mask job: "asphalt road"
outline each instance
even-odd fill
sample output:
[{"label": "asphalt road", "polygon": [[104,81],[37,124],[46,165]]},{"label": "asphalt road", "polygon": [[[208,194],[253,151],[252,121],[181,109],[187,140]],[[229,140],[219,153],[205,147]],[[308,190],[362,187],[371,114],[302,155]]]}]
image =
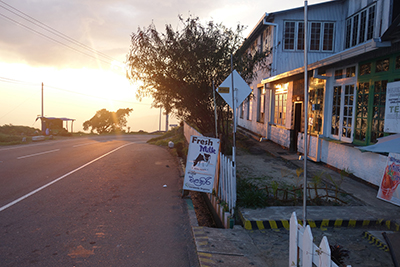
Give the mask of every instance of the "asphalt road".
[{"label": "asphalt road", "polygon": [[0,266],[197,266],[197,258],[184,201],[179,197],[182,184],[177,161],[163,148],[146,144],[150,136],[114,136],[47,141],[30,145],[0,148]]}]

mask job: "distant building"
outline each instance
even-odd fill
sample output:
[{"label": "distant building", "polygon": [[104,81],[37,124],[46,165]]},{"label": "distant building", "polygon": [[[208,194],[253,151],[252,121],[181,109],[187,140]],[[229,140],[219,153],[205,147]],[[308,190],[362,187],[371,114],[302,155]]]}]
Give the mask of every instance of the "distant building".
[{"label": "distant building", "polygon": [[[46,134],[46,135],[50,134],[55,135],[59,135],[63,134],[68,133],[68,122],[71,122],[71,133],[73,133],[73,123],[76,119],[65,118],[45,117],[39,117],[35,120],[41,119],[42,125],[42,133]],[[65,123],[65,129],[64,126],[64,121]]]}]

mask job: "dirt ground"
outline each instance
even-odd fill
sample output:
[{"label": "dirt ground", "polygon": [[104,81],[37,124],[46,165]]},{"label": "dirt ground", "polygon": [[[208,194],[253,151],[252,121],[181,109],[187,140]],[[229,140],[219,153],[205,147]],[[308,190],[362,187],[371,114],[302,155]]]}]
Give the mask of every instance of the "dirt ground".
[{"label": "dirt ground", "polygon": [[190,194],[193,204],[198,222],[199,226],[212,227],[217,227],[217,226],[209,209],[204,199],[202,194],[200,192],[192,191],[191,190]]}]

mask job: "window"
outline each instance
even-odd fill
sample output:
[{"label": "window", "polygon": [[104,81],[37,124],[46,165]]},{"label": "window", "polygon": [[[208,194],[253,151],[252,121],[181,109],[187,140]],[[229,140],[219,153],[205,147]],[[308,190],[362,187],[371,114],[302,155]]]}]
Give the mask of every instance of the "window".
[{"label": "window", "polygon": [[356,71],[356,67],[354,66],[352,67],[350,67],[346,68],[346,78],[354,77],[356,76],[355,71]]},{"label": "window", "polygon": [[365,63],[367,64],[362,64],[360,67],[360,76],[362,76],[367,75],[371,73],[371,63]]},{"label": "window", "polygon": [[287,50],[294,50],[295,32],[295,22],[285,22],[285,26],[284,41],[284,49]]},{"label": "window", "polygon": [[335,86],[334,88],[333,97],[332,116],[332,121],[331,134],[334,135],[338,136],[339,135],[340,123],[340,116],[341,96],[341,86]]},{"label": "window", "polygon": [[247,98],[247,120],[251,120],[252,114],[252,108],[251,104],[252,92]]},{"label": "window", "polygon": [[240,118],[243,119],[244,115],[244,102],[242,102],[240,106]]},{"label": "window", "polygon": [[[334,22],[309,22],[309,30],[310,34],[309,41],[309,51],[333,51],[334,35]],[[299,51],[304,49],[304,22],[298,21],[286,21],[284,29],[284,50]]]},{"label": "window", "polygon": [[334,27],[334,23],[324,23],[324,27],[323,46],[323,51],[333,51],[333,43]]},{"label": "window", "polygon": [[310,81],[309,91],[308,120],[309,129],[312,134],[320,134],[322,130],[323,115],[324,107],[324,80],[315,78],[311,78]]},{"label": "window", "polygon": [[275,100],[274,119],[274,123],[277,125],[285,125],[286,119],[286,112],[287,92],[287,88],[288,84],[280,84],[276,87],[275,92]]},{"label": "window", "polygon": [[304,50],[304,33],[305,35],[304,28],[304,24],[303,22],[299,22],[298,24],[298,28],[297,43],[297,50]]},{"label": "window", "polygon": [[[356,90],[355,89],[356,78],[355,71],[355,66],[352,66],[341,69],[335,70],[335,77],[342,77],[336,79],[333,89],[332,105],[331,136],[339,140],[347,142],[352,142],[354,128],[353,124],[354,118],[354,99]],[[336,76],[336,73],[340,73],[340,76]]]},{"label": "window", "polygon": [[[360,23],[360,33],[362,33],[366,31],[366,18],[367,18],[366,14],[366,10],[365,10],[361,12]],[[365,36],[364,34],[360,34],[359,37],[358,43],[363,43],[365,40]]]},{"label": "window", "polygon": [[320,48],[320,43],[321,27],[321,23],[311,23],[310,44],[310,50],[313,51],[318,51]]},{"label": "window", "polygon": [[257,122],[264,123],[265,104],[265,91],[264,87],[259,87],[258,90],[257,108],[258,112],[257,113]]},{"label": "window", "polygon": [[387,84],[400,79],[399,64],[398,66],[399,54],[360,64],[360,75],[358,78],[358,87],[356,101],[354,143],[357,145],[369,145],[375,143],[377,139],[386,135],[384,131],[384,125],[386,98],[386,94]]},{"label": "window", "polygon": [[388,81],[386,80],[378,80],[380,81],[375,81],[374,86],[374,90],[373,107],[371,136],[371,141],[374,142],[379,138],[384,136],[384,126],[385,110],[386,94],[386,90]]},{"label": "window", "polygon": [[373,5],[364,9],[350,17],[346,21],[345,49],[346,49],[357,45],[373,38],[375,19],[375,9],[376,7],[374,3]]},{"label": "window", "polygon": [[376,62],[376,66],[375,71],[376,73],[381,72],[387,72],[389,69],[389,58],[384,59],[378,60]]},{"label": "window", "polygon": [[355,139],[361,141],[365,142],[366,140],[367,131],[368,119],[368,114],[369,92],[369,82],[361,82],[358,86],[357,100],[356,115]]}]

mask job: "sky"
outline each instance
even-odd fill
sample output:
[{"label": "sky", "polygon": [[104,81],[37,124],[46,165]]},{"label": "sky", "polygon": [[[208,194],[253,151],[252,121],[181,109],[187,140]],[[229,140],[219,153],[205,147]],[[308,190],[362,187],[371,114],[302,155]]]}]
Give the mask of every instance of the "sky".
[{"label": "sky", "polygon": [[[230,28],[234,28],[239,24],[246,26],[245,38],[265,13],[305,6],[303,0],[256,0],[252,1],[236,0],[205,0],[201,1],[189,0],[184,1],[178,0],[47,0],[0,0],[0,126],[7,124],[28,126],[40,129],[40,122],[34,120],[41,115],[43,83],[43,98],[44,116],[53,117],[65,117],[74,119],[73,132],[83,131],[82,123],[91,118],[99,110],[104,108],[110,111],[116,111],[121,108],[132,108],[133,112],[127,118],[130,131],[148,131],[165,130],[166,118],[159,109],[151,107],[152,99],[146,98],[139,101],[136,97],[136,87],[126,78],[124,64],[130,45],[130,36],[139,29],[146,28],[153,22],[159,32],[163,32],[166,24],[171,25],[177,29],[181,26],[178,17],[198,16],[201,21],[211,21],[221,23]],[[325,2],[329,0],[309,0],[308,5]],[[178,123],[175,117],[169,116],[169,125]],[[72,124],[68,124],[69,131]]]}]

